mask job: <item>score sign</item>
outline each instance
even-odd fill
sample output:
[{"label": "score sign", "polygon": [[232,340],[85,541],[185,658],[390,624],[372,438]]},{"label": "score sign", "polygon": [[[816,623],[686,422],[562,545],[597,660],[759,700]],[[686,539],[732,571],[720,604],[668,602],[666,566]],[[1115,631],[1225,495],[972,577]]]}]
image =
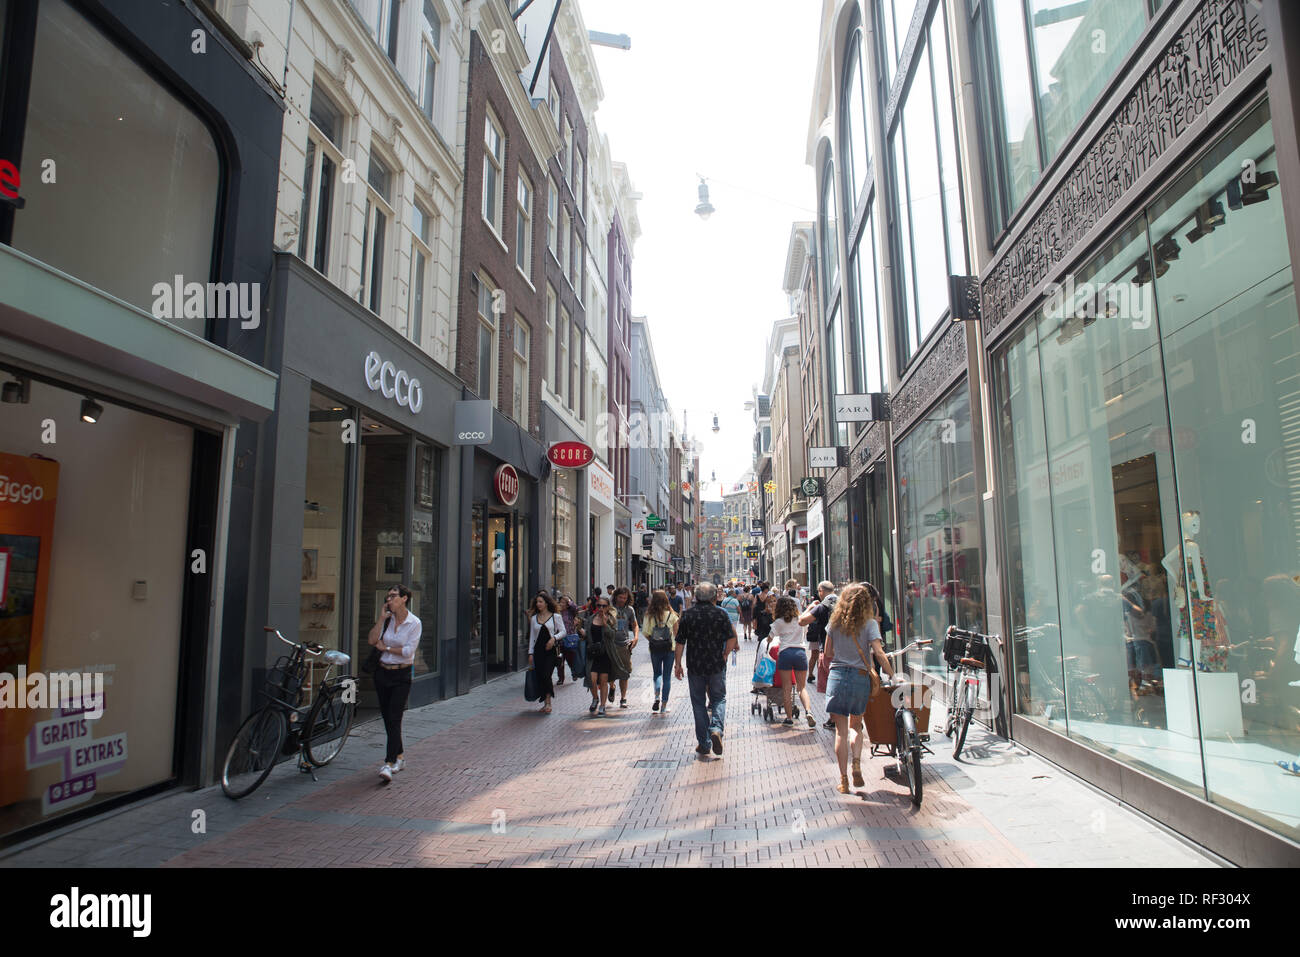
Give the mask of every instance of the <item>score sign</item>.
[{"label": "score sign", "polygon": [[514,505],[518,497],[519,487],[519,477],[517,472],[510,464],[504,464],[498,467],[494,475],[494,489],[499,500],[503,504],[509,506]]},{"label": "score sign", "polygon": [[[9,161],[0,158],[0,197],[13,201],[17,201],[21,180],[17,167]],[[13,204],[21,206],[20,201]]]},{"label": "score sign", "polygon": [[561,441],[551,445],[547,454],[548,460],[555,466],[559,468],[583,468],[592,462],[595,457],[594,450],[585,443],[577,441]]}]

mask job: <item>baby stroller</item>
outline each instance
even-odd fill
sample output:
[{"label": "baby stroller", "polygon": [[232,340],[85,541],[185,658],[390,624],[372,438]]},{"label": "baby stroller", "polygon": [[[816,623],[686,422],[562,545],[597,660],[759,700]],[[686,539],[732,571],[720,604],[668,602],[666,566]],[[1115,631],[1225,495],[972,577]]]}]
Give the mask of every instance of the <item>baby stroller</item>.
[{"label": "baby stroller", "polygon": [[[754,698],[751,704],[751,714],[761,714],[768,723],[777,721],[776,712],[784,712],[784,687],[781,683],[781,674],[775,668],[779,648],[773,646],[771,635],[759,642],[756,652],[752,692]],[[800,711],[797,703],[793,703],[790,718],[798,718]]]}]

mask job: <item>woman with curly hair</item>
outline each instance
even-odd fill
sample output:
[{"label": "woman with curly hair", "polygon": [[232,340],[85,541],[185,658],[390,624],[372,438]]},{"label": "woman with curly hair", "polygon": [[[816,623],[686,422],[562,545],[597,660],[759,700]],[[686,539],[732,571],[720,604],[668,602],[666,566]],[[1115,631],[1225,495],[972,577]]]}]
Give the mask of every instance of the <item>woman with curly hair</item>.
[{"label": "woman with curly hair", "polygon": [[862,787],[866,784],[861,773],[860,761],[863,742],[863,717],[871,689],[879,686],[879,677],[873,665],[871,642],[880,640],[879,627],[875,617],[875,604],[866,588],[859,584],[853,584],[843,589],[828,622],[824,654],[830,661],[826,708],[835,725],[835,751],[840,774],[839,791],[847,794],[850,790],[847,766],[850,748],[852,752],[853,786]]}]

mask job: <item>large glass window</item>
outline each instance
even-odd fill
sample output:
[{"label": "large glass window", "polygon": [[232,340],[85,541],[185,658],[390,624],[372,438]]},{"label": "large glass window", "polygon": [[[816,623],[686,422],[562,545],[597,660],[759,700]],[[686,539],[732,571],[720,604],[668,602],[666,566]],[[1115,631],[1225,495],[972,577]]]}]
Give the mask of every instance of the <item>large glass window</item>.
[{"label": "large glass window", "polygon": [[958,165],[948,60],[949,53],[942,7],[938,7],[914,56],[917,63],[890,138],[894,175],[895,217],[893,225],[894,241],[903,268],[896,273],[901,286],[899,319],[903,323],[906,354],[909,358],[948,311],[948,274],[966,272],[965,236],[958,185]]},{"label": "large glass window", "polygon": [[862,195],[870,162],[866,133],[867,127],[866,100],[864,92],[865,80],[862,59],[861,41],[862,31],[856,28],[851,35],[846,50],[846,76],[840,104],[842,123],[842,168],[846,198],[846,208],[849,212],[846,222],[852,222],[851,214]]},{"label": "large glass window", "polygon": [[[832,410],[835,394],[849,394],[844,357],[844,341],[840,308],[838,300],[832,308],[827,327],[827,335],[825,353],[828,367],[827,382],[831,389]],[[848,446],[848,424],[835,422],[833,440],[836,445]]]},{"label": "large glass window", "polygon": [[824,536],[826,540],[827,560],[830,571],[830,579],[840,588],[851,580],[852,572],[850,560],[850,534],[848,500],[847,496],[841,496],[828,508]]},{"label": "large glass window", "polygon": [[422,342],[423,320],[427,303],[432,303],[432,265],[433,259],[431,246],[433,229],[432,216],[417,202],[411,205],[411,229],[413,236],[411,250],[411,274],[409,287],[410,299],[408,318],[408,337],[419,346]]},{"label": "large glass window", "polygon": [[854,294],[856,337],[859,344],[856,389],[868,393],[885,391],[884,364],[884,341],[881,335],[882,316],[876,281],[876,265],[873,214],[869,213],[864,223],[860,237],[850,256],[850,271]]},{"label": "large glass window", "polygon": [[[28,403],[6,404],[0,419],[0,472],[9,491],[0,505],[0,670],[13,682],[21,666],[29,672],[99,674],[103,692],[102,715],[61,714],[61,697],[51,681],[45,707],[0,707],[0,835],[53,819],[59,815],[170,780],[183,712],[177,707],[184,652],[201,653],[200,641],[183,650],[186,580],[190,574],[189,518],[195,429],[99,399],[104,411],[93,425],[80,419],[82,392],[32,380]],[[38,438],[47,419],[58,421],[57,462]]]},{"label": "large glass window", "polygon": [[996,362],[1012,600],[1017,710],[1032,720],[1066,724],[1068,734],[1294,839],[1300,835],[1300,817],[1281,776],[1300,751],[1300,702],[1291,683],[1300,680],[1296,648],[1300,615],[1300,479],[1294,465],[1300,458],[1293,421],[1299,404],[1300,334],[1267,107],[1251,112],[1048,303]]},{"label": "large glass window", "polygon": [[532,247],[532,186],[522,173],[518,176],[517,197],[516,248],[516,264],[525,277],[531,279]]},{"label": "large glass window", "polygon": [[1028,0],[1028,16],[1032,29],[1031,44],[1035,66],[1036,98],[1040,108],[1046,159],[1049,163],[1091,106],[1146,26],[1146,3],[1141,0]]},{"label": "large glass window", "polygon": [[[51,0],[40,4],[21,166],[24,183],[39,184],[45,158],[57,160],[57,186],[24,188],[25,208],[15,212],[11,242],[14,247],[144,310],[153,311],[155,285],[181,275],[186,283],[211,281],[218,198],[222,189],[221,164],[214,138],[199,117],[64,0]],[[176,307],[168,320],[202,337],[206,334],[204,317],[184,318]]]},{"label": "large glass window", "polygon": [[363,251],[361,279],[362,283],[361,298],[372,312],[379,314],[383,304],[384,269],[387,238],[386,227],[393,214],[390,204],[392,191],[392,175],[386,164],[372,152],[369,161],[366,198],[366,211],[362,243]]},{"label": "large glass window", "polygon": [[422,110],[428,119],[434,120],[436,104],[435,98],[437,69],[440,61],[441,20],[431,0],[424,0],[423,7],[422,45],[423,65],[421,78],[420,101]]},{"label": "large glass window", "polygon": [[496,315],[493,309],[492,289],[494,284],[480,275],[478,286],[476,341],[477,367],[476,389],[480,398],[490,399],[496,408],[497,403],[496,386],[496,357],[497,353],[496,338]]},{"label": "large glass window", "polygon": [[345,569],[345,549],[344,530],[346,514],[349,445],[339,441],[340,424],[354,413],[345,404],[313,389],[310,402],[307,466],[305,476],[301,587],[300,593],[299,634],[328,648],[351,652],[346,646],[339,617]]},{"label": "large glass window", "polygon": [[513,374],[513,401],[512,414],[515,421],[527,429],[529,410],[531,332],[529,325],[516,313],[515,320]]},{"label": "large glass window", "polygon": [[901,556],[901,580],[905,584],[904,637],[934,639],[934,645],[908,662],[939,674],[947,673],[940,654],[943,635],[949,625],[980,630],[984,620],[984,602],[980,563],[980,503],[975,487],[969,393],[965,383],[940,403],[897,445],[898,533]]},{"label": "large glass window", "polygon": [[1147,26],[1147,0],[984,0],[972,19],[972,34],[981,86],[979,92],[985,120],[981,125],[991,184],[991,220],[994,234],[1000,231],[1097,100]]},{"label": "large glass window", "polygon": [[838,266],[837,207],[835,201],[833,166],[828,157],[823,167],[822,177],[819,241],[819,252],[822,262],[822,276],[823,282],[822,301],[827,303],[838,280]]}]

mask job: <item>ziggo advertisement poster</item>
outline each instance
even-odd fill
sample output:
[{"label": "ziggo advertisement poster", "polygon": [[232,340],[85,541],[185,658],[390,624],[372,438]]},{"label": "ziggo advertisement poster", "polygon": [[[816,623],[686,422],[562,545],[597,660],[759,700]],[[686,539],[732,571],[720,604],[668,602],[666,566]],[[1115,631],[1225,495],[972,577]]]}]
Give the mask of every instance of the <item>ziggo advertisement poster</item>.
[{"label": "ziggo advertisement poster", "polygon": [[[51,566],[53,529],[57,500],[59,464],[50,460],[0,453],[0,673],[18,679],[20,667],[27,673],[42,671],[46,598]],[[25,701],[7,700],[0,709],[0,808],[25,797],[27,770],[26,752],[28,735],[48,712],[27,707]]]}]

